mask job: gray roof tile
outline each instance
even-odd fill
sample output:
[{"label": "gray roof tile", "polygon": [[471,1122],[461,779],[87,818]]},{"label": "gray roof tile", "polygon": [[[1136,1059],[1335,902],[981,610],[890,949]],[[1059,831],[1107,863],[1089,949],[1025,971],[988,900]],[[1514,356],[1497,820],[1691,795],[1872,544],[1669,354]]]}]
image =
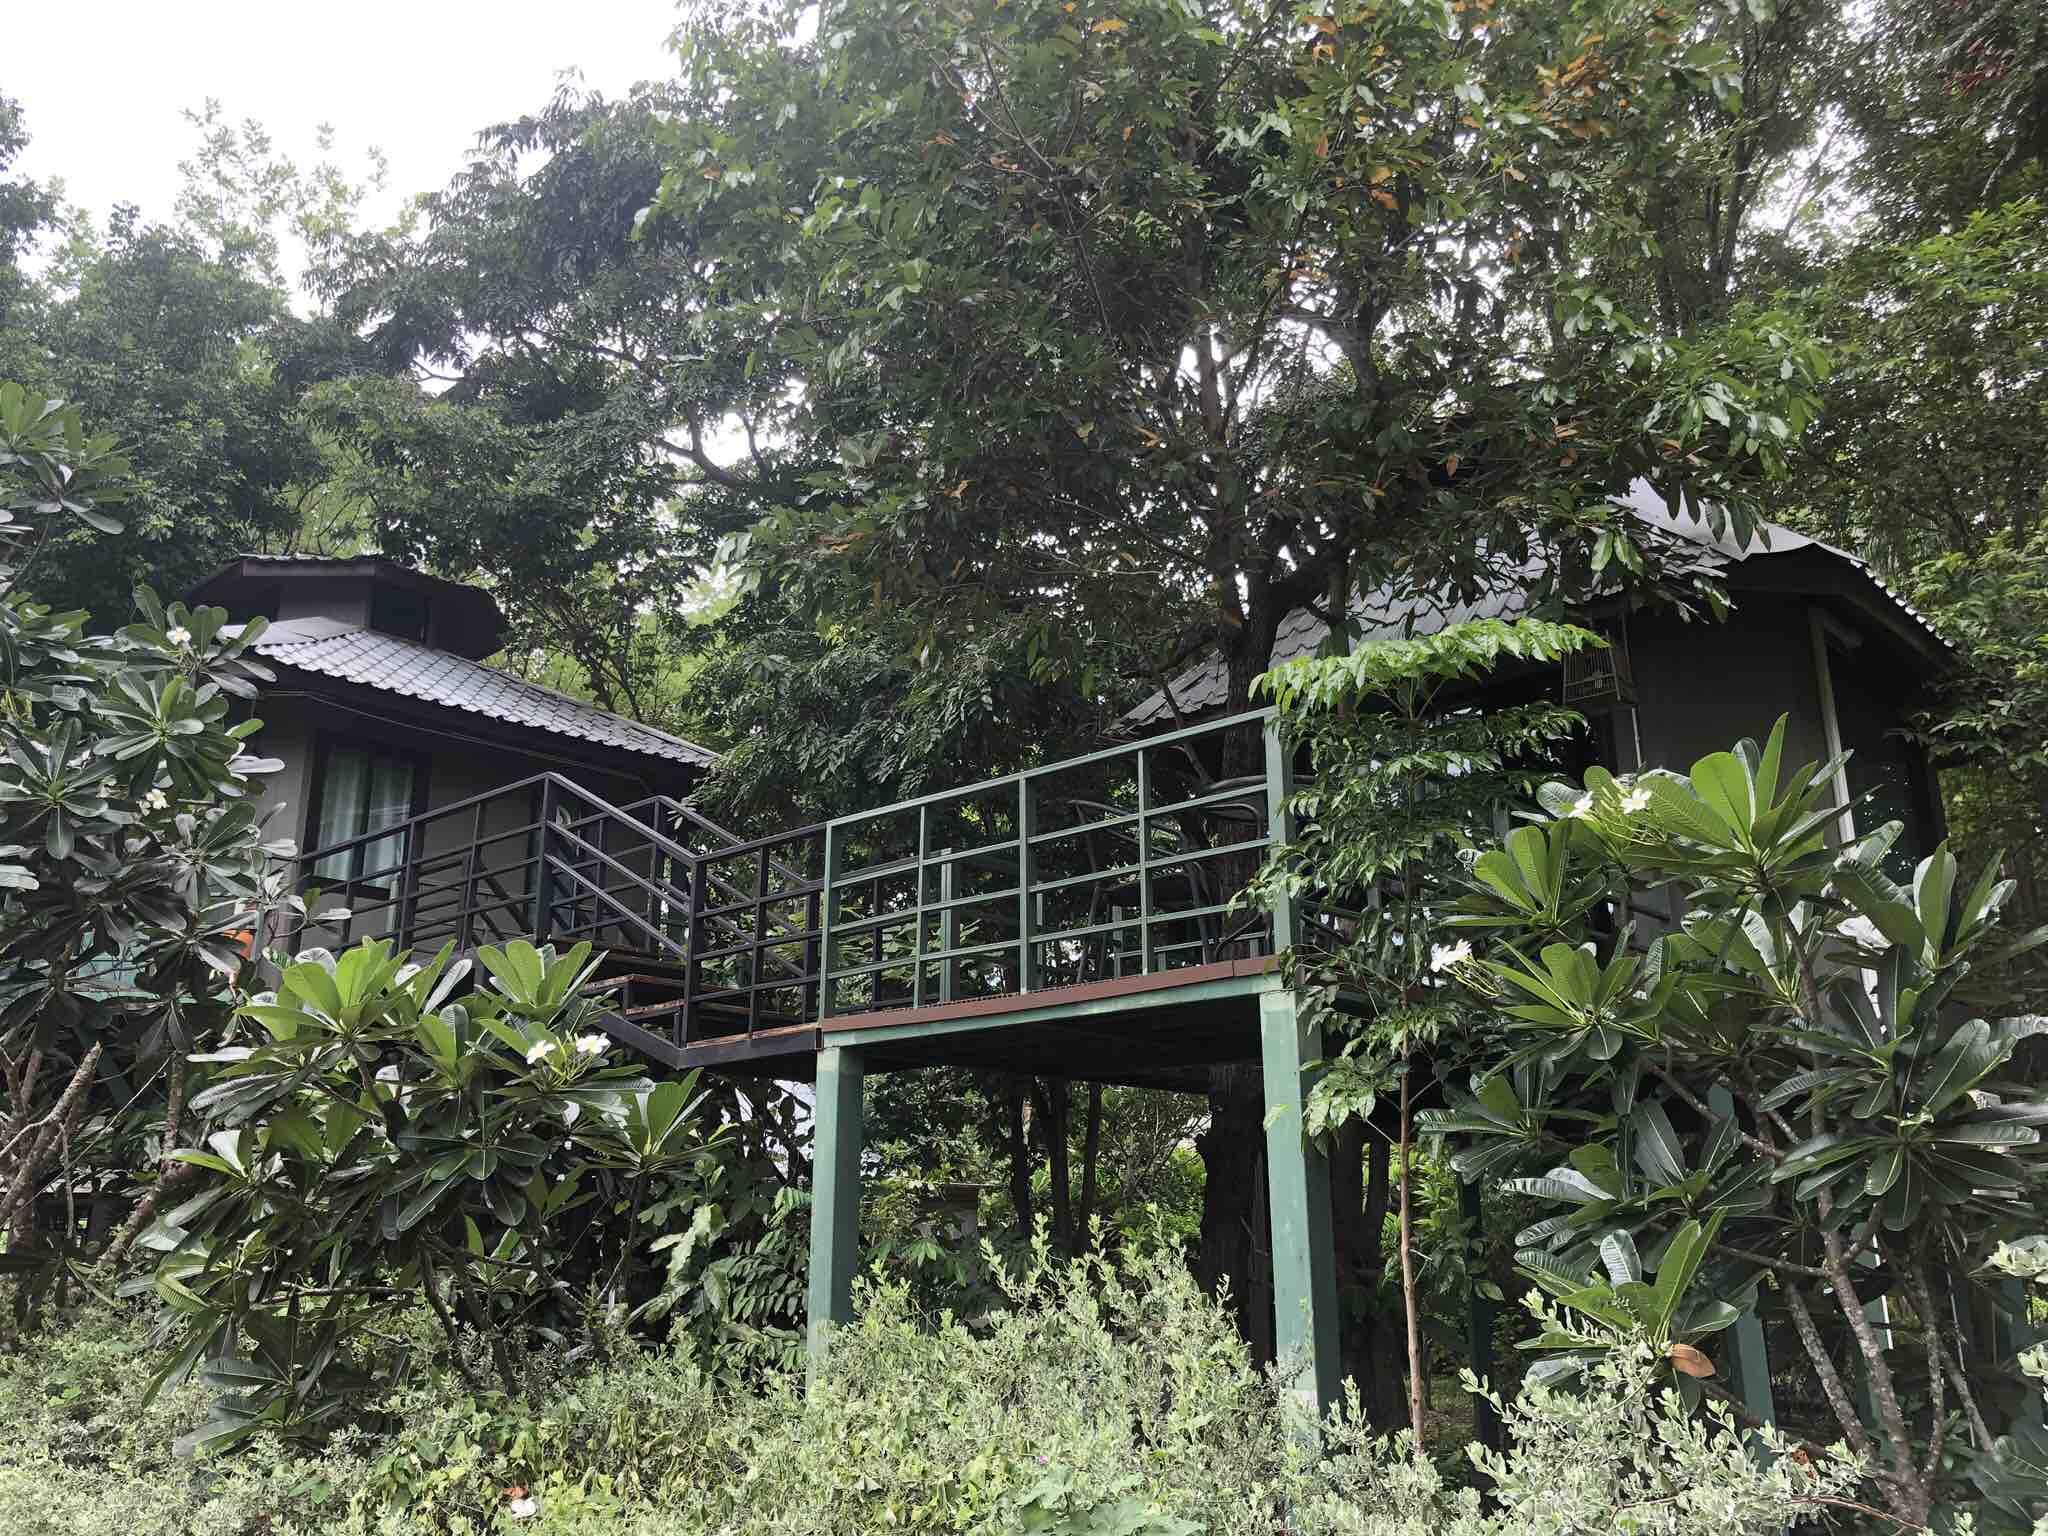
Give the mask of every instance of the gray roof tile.
[{"label": "gray roof tile", "polygon": [[254,648],[271,662],[428,703],[478,714],[510,724],[572,737],[617,750],[686,764],[711,765],[718,755],[694,743],[449,652],[331,619],[309,618],[272,623]]}]

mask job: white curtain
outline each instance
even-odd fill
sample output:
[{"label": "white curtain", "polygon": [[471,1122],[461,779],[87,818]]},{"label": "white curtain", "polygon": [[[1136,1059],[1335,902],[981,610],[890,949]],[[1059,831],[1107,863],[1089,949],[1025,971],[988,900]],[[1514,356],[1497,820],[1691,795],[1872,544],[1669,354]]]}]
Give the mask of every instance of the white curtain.
[{"label": "white curtain", "polygon": [[[321,782],[321,807],[316,846],[320,847],[399,825],[411,815],[414,789],[414,766],[411,758],[354,747],[334,747],[328,752]],[[317,862],[315,874],[327,880],[361,879],[380,887],[394,883],[403,854],[403,837],[394,836],[332,854]]]}]

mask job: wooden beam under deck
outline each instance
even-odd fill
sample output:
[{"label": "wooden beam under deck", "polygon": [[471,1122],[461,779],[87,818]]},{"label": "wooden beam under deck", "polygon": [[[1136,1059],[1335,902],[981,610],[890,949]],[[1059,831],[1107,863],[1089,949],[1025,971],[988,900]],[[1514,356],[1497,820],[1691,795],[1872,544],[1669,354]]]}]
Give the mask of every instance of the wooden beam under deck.
[{"label": "wooden beam under deck", "polygon": [[858,1047],[874,1070],[950,1065],[1040,1073],[1080,1080],[1201,1092],[1211,1064],[1257,1060],[1259,1053],[1259,998],[1281,983],[1272,957],[1256,957],[1033,992],[831,1017],[819,1024],[706,1037],[680,1048],[625,1019],[616,1033],[629,1043],[658,1040],[657,1058],[675,1066],[801,1080],[811,1077],[818,1049]]}]

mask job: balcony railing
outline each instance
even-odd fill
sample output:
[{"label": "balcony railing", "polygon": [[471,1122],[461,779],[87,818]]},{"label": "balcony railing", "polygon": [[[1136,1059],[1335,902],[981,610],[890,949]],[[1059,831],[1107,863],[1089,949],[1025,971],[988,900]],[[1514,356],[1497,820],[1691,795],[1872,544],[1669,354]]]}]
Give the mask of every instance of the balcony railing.
[{"label": "balcony railing", "polygon": [[1290,786],[1290,758],[1268,711],[1224,719],[762,838],[741,839],[666,796],[615,807],[562,776],[547,773],[306,854],[303,869],[376,855],[385,862],[329,889],[348,914],[310,927],[303,941],[342,945],[364,936],[389,937],[406,948],[591,940],[626,980],[625,1016],[680,1049],[843,1016],[1041,992],[1272,954],[1295,934],[1295,912],[1283,901],[1276,913],[1244,899],[1245,888],[1272,845]]}]

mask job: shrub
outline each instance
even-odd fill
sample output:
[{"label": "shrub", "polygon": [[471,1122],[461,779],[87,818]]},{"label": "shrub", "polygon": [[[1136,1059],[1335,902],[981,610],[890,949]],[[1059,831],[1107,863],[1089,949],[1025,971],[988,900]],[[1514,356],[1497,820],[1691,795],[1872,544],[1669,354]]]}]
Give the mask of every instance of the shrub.
[{"label": "shrub", "polygon": [[445,1370],[385,1394],[365,1427],[340,1434],[316,1457],[259,1434],[230,1459],[176,1460],[165,1447],[211,1411],[193,1386],[138,1406],[147,1333],[132,1317],[92,1310],[66,1331],[0,1360],[0,1409],[18,1432],[0,1448],[0,1531],[27,1536],[199,1533],[240,1536],[865,1536],[869,1533],[1063,1533],[1078,1536],[1526,1536],[1612,1530],[1651,1536],[1774,1536],[1839,1499],[1861,1469],[1830,1457],[1757,1457],[1723,1418],[1695,1415],[1655,1379],[1650,1348],[1621,1349],[1588,1371],[1584,1391],[1534,1390],[1507,1408],[1513,1451],[1474,1461],[1494,1500],[1451,1486],[1401,1438],[1375,1438],[1353,1402],[1316,1431],[1277,1377],[1255,1369],[1224,1305],[1202,1292],[1172,1255],[1048,1264],[1042,1253],[981,1327],[920,1313],[906,1284],[870,1284],[815,1391],[786,1375],[757,1392],[732,1387],[683,1349],[627,1352],[596,1368],[565,1360],[534,1369],[518,1394],[469,1390]]},{"label": "shrub", "polygon": [[205,1390],[195,1383],[162,1394],[146,1406],[141,1400],[160,1346],[140,1313],[89,1302],[55,1327],[21,1339],[0,1354],[0,1420],[9,1431],[0,1447],[0,1530],[12,1536],[242,1536],[321,1531],[346,1512],[349,1487],[362,1475],[343,1446],[319,1458],[294,1457],[273,1440],[260,1440],[234,1460],[196,1461],[173,1455],[172,1442],[201,1423],[211,1410]]}]

